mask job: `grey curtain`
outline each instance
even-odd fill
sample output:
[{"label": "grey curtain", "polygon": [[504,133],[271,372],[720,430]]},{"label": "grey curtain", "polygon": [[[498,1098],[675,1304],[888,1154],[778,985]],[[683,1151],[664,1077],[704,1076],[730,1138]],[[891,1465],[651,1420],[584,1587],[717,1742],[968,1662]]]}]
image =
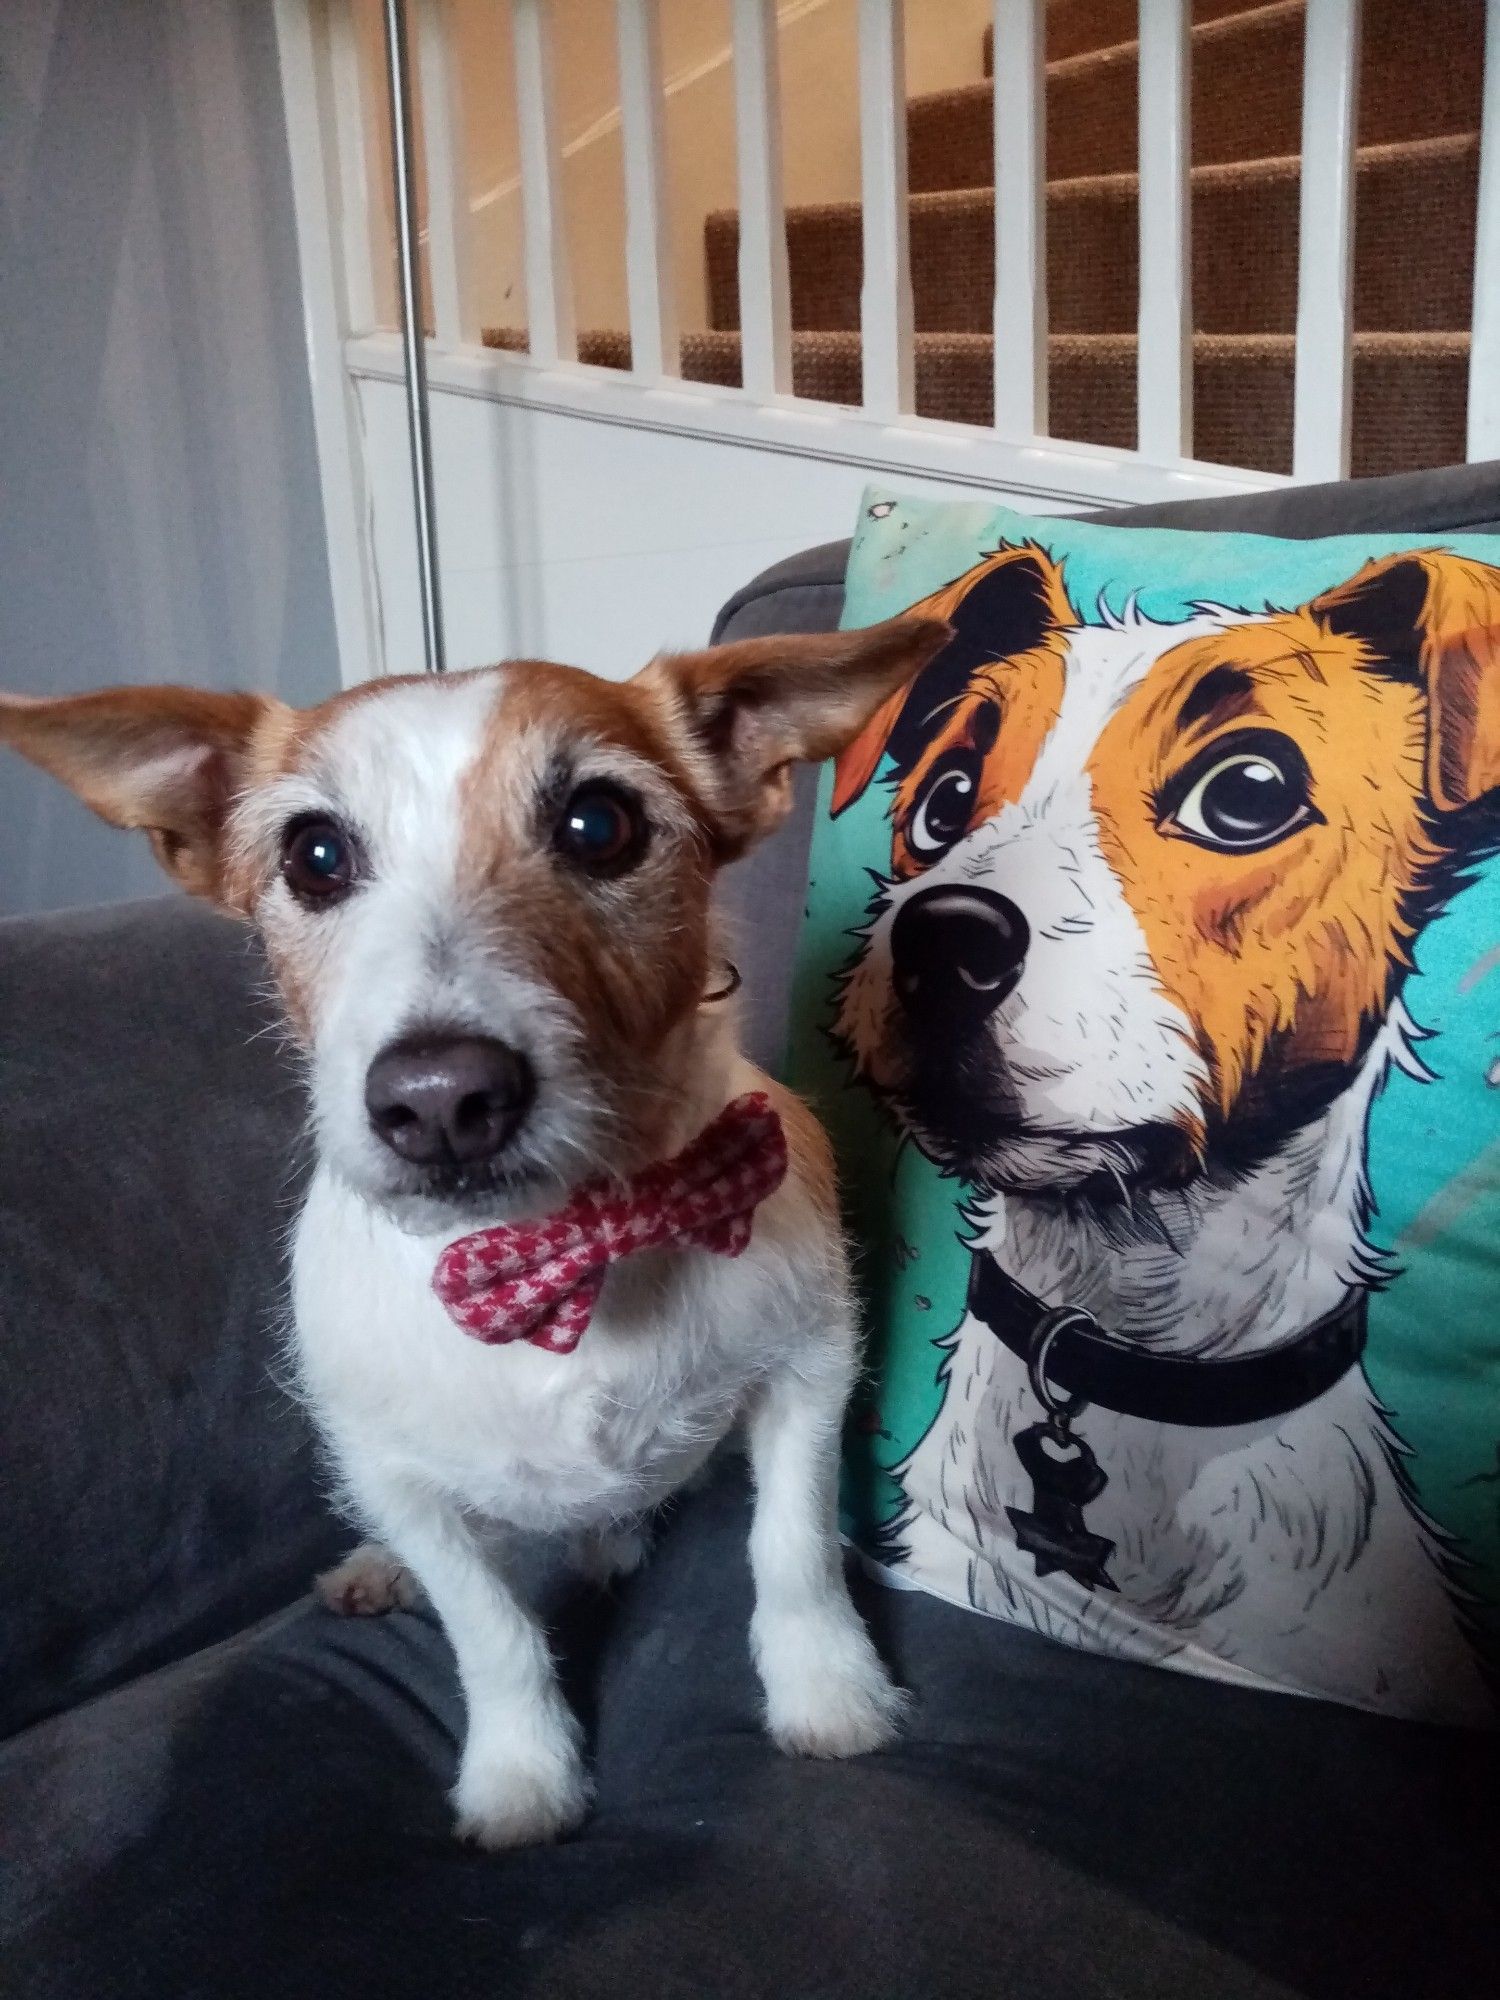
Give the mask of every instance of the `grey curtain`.
[{"label": "grey curtain", "polygon": [[[7,0],[0,8],[0,686],[38,694],[152,679],[277,691],[293,701],[315,700],[336,685],[336,659],[305,357],[294,228],[272,16],[268,0]],[[102,829],[57,786],[7,754],[0,766],[0,914],[116,899],[160,887],[143,839]]]}]

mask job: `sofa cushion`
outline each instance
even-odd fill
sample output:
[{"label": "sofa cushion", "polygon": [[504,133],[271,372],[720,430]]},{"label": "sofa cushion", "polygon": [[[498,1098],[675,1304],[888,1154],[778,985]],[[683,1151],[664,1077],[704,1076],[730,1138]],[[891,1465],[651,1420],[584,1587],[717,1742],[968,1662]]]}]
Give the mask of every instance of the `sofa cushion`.
[{"label": "sofa cushion", "polygon": [[850,556],[846,623],[871,623],[908,609],[950,621],[955,636],[827,775],[816,824],[794,1076],[834,1130],[866,1282],[873,1382],[856,1440],[851,1525],[902,1580],[1112,1654],[1472,1725],[1497,1720],[1484,1662],[1500,1666],[1500,1540],[1491,1485],[1500,1408],[1500,1196],[1490,1170],[1500,1133],[1492,987],[1500,922],[1500,538],[1458,534],[1301,539],[1112,526],[874,490]]},{"label": "sofa cushion", "polygon": [[544,1573],[537,1588],[562,1618],[557,1639],[593,1739],[599,1805],[581,1834],[557,1847],[489,1857],[453,1843],[443,1790],[452,1780],[461,1713],[448,1647],[425,1613],[349,1622],[304,1605],[235,1644],[164,1671],[0,1747],[0,1950],[11,2000],[348,2000],[546,1994],[549,2000],[916,1996],[1215,2000],[1415,2000],[1483,1990],[1493,1968],[1496,1747],[1281,1696],[1246,1692],[1098,1661],[917,1595],[864,1590],[861,1603],[915,1704],[893,1750],[845,1765],[787,1761],[763,1737],[747,1647],[746,1482],[734,1463],[665,1523],[656,1556],[611,1599],[566,1599]]},{"label": "sofa cushion", "polygon": [[[1079,518],[1124,526],[1232,529],[1296,539],[1347,533],[1500,532],[1500,460],[1365,480],[1287,487],[1228,498],[1172,501],[1086,514]],[[783,1058],[797,919],[806,875],[815,787],[804,777],[789,821],[770,840],[726,873],[721,897],[732,931],[754,943],[745,953],[747,1045],[757,1061],[776,1067]],[[714,642],[785,632],[836,630],[841,618],[849,543],[846,539],[807,550],[766,570],[729,598],[715,623]]]},{"label": "sofa cushion", "polygon": [[256,992],[265,970],[245,931],[183,900],[165,900],[0,923],[0,1481],[0,1734],[78,1701],[132,1674],[227,1633],[298,1593],[339,1536],[321,1502],[307,1422],[278,1381],[285,1236],[299,1188],[296,1160],[302,1108],[297,1081]]}]

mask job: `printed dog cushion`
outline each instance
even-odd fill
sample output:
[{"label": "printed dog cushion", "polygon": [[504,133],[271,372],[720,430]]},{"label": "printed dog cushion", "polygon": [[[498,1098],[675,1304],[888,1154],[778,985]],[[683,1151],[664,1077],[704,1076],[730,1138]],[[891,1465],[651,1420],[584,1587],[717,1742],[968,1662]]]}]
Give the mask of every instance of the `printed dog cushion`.
[{"label": "printed dog cushion", "polygon": [[1117,529],[870,492],[850,559],[846,623],[865,624],[913,605],[951,620],[954,639],[825,775],[814,839],[793,1074],[831,1124],[841,1153],[869,1315],[870,1372],[852,1413],[845,1493],[849,1532],[889,1576],[1092,1650],[1412,1716],[1490,1722],[1500,1561],[1500,860],[1500,538],[1361,537],[1290,543],[1251,535]]}]

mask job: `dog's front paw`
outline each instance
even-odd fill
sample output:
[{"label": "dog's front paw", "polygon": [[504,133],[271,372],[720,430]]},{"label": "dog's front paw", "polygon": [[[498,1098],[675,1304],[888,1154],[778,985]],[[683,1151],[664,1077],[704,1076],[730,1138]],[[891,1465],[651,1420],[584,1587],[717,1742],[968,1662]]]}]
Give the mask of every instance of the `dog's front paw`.
[{"label": "dog's front paw", "polygon": [[514,1752],[478,1756],[466,1751],[453,1797],[456,1837],[492,1852],[548,1843],[576,1830],[586,1816],[592,1799],[592,1786],[577,1752],[570,1750],[525,1760]]},{"label": "dog's front paw", "polygon": [[644,1563],[650,1551],[649,1534],[643,1526],[635,1524],[611,1529],[594,1531],[580,1538],[574,1549],[575,1566],[580,1577],[588,1583],[601,1587],[634,1574]]},{"label": "dog's front paw", "polygon": [[822,1758],[848,1758],[881,1748],[894,1740],[908,1696],[893,1683],[864,1630],[851,1616],[851,1622],[801,1621],[756,1633],[756,1653],[766,1694],[766,1725],[777,1746],[786,1754]]},{"label": "dog's front paw", "polygon": [[417,1599],[417,1586],[410,1572],[387,1550],[377,1543],[365,1543],[356,1548],[344,1561],[316,1578],[314,1587],[319,1598],[330,1609],[343,1616],[378,1616],[397,1608],[408,1609]]}]

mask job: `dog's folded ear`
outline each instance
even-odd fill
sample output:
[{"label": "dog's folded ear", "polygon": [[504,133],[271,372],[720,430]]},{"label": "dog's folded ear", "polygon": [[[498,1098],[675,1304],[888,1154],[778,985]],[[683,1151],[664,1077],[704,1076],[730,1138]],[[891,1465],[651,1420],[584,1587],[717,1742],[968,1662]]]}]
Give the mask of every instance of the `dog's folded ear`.
[{"label": "dog's folded ear", "polygon": [[280,703],[254,695],[209,692],[181,687],[125,687],[54,699],[0,695],[0,742],[59,779],[103,819],[118,827],[145,829],[161,865],[190,892],[227,902],[229,898],[224,877],[222,836],[229,805],[244,784],[253,742],[274,716],[288,715]]},{"label": "dog's folded ear", "polygon": [[792,803],[792,765],[804,761],[821,761],[839,753],[883,702],[906,686],[950,640],[950,628],[938,618],[908,616],[844,633],[766,637],[736,642],[698,653],[659,657],[637,676],[636,686],[664,700],[667,720],[718,829],[720,858],[729,859],[779,824]]},{"label": "dog's folded ear", "polygon": [[1421,687],[1427,699],[1427,785],[1432,802],[1440,811],[1458,810],[1500,787],[1500,569],[1435,549],[1372,560],[1349,581],[1312,600],[1306,609],[1328,632],[1358,641],[1371,670]]},{"label": "dog's folded ear", "polygon": [[974,675],[987,665],[1026,653],[1046,643],[1053,632],[1077,622],[1058,566],[1043,548],[1031,543],[999,549],[937,593],[912,607],[912,614],[944,619],[954,628],[951,640],[909,687],[889,698],[839,758],[831,811],[837,816],[863,794],[887,754],[899,775],[913,767],[943,712],[964,693]]}]

